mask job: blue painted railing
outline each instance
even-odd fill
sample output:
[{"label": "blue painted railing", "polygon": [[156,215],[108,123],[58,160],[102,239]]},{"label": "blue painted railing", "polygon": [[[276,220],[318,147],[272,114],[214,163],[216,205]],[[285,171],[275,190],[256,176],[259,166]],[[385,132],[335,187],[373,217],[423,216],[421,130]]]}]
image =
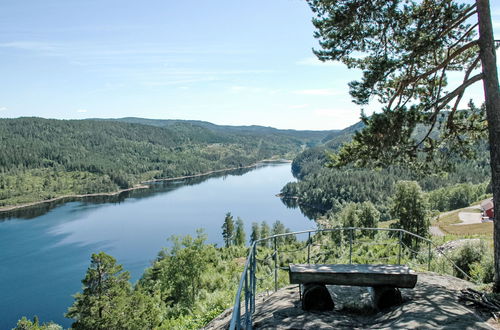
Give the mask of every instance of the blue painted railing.
[{"label": "blue painted railing", "polygon": [[[417,253],[403,243],[403,235],[410,235],[428,247],[427,264],[427,270],[431,271],[432,247],[437,247],[431,240],[402,229],[384,228],[370,228],[348,227],[346,228],[336,228],[312,230],[301,231],[275,235],[254,241],[250,247],[249,251],[241,277],[236,295],[229,329],[253,329],[252,317],[255,310],[256,288],[257,250],[257,246],[265,242],[271,241],[274,249],[272,256],[274,260],[274,290],[278,291],[278,272],[279,268],[278,257],[278,238],[293,235],[307,234],[308,236],[305,247],[307,247],[307,263],[310,263],[312,242],[311,235],[322,232],[333,232],[337,231],[349,233],[349,263],[352,263],[352,258],[353,244],[357,241],[353,239],[357,230],[368,231],[381,231],[397,233],[399,247],[397,256],[398,264],[401,264],[402,253],[403,247]],[[461,269],[442,251],[436,249],[436,252],[440,254],[458,271],[463,274],[466,278],[470,279],[470,276]],[[244,313],[242,316],[242,294],[244,299]]]}]

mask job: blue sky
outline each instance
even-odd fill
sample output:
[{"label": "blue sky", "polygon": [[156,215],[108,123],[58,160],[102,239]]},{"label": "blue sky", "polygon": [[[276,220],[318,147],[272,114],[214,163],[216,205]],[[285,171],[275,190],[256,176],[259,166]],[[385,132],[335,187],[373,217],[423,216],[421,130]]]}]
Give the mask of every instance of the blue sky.
[{"label": "blue sky", "polygon": [[[60,119],[138,117],[165,119],[193,119],[232,125],[258,125],[298,129],[341,129],[358,121],[360,108],[352,103],[348,91],[347,82],[358,78],[361,72],[347,69],[340,63],[321,63],[313,57],[311,50],[315,45],[310,9],[303,0],[261,0],[243,1],[227,0],[197,1],[147,0],[143,1],[117,0],[0,0],[0,117],[36,116]],[[496,37],[500,36],[500,5],[491,0]],[[478,98],[482,93],[479,85],[469,96]],[[379,107],[374,103],[366,108],[368,113]]]}]

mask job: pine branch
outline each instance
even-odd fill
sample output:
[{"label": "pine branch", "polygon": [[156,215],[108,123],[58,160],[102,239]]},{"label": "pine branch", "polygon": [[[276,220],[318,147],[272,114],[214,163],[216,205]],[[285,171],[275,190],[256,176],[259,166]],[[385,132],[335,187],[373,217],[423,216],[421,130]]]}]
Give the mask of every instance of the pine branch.
[{"label": "pine branch", "polygon": [[430,70],[414,78],[415,81],[425,78],[430,75],[438,71],[449,64],[452,60],[467,50],[477,45],[478,44],[478,40],[474,40],[464,45],[458,49],[450,55],[442,62]]},{"label": "pine branch", "polygon": [[454,98],[458,95],[464,90],[471,85],[478,81],[482,80],[484,76],[483,73],[480,73],[463,82],[461,85],[451,92],[435,102],[435,106],[436,104],[441,110],[445,106]]},{"label": "pine branch", "polygon": [[[452,128],[453,124],[453,119],[454,115],[463,96],[465,91],[465,89],[459,93],[459,94],[448,118],[447,126],[448,128]],[[479,62],[480,61],[480,57],[478,56],[470,66],[467,70],[465,75],[464,76],[463,82],[466,82],[469,78],[470,75]]]},{"label": "pine branch", "polygon": [[476,8],[476,4],[474,4],[462,14],[465,16],[463,16],[457,21],[453,24],[447,28],[447,29],[437,36],[436,40],[441,38],[450,32],[469,18],[474,15],[477,14],[477,10],[472,11],[474,12],[469,12],[472,10]]}]

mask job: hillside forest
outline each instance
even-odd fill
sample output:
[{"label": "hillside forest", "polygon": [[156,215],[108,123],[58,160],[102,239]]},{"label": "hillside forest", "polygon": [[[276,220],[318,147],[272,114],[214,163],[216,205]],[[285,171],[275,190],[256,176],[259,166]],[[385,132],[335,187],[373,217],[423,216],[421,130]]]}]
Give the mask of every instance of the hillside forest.
[{"label": "hillside forest", "polygon": [[62,196],[112,192],[133,187],[148,180],[189,176],[224,169],[245,167],[262,160],[273,158],[291,158],[306,146],[315,145],[331,131],[317,132],[282,130],[256,126],[242,127],[225,127],[203,122],[150,120],[135,118],[125,118],[121,120],[56,120],[37,118],[20,118],[16,119],[0,119],[0,207],[50,199]]},{"label": "hillside forest", "polygon": [[423,191],[427,193],[429,209],[441,212],[465,207],[491,194],[489,156],[487,144],[483,140],[475,145],[475,157],[466,159],[457,156],[451,159],[447,167],[436,168],[431,173],[419,171],[410,167],[394,166],[375,168],[361,168],[353,166],[347,166],[339,168],[327,167],[331,160],[330,155],[336,152],[344,142],[350,141],[355,132],[363,127],[362,122],[338,132],[332,133],[323,144],[307,149],[296,156],[292,164],[292,171],[298,181],[289,183],[282,189],[281,194],[287,203],[299,205],[303,212],[315,218],[324,216],[334,218],[347,203],[356,203],[371,202],[380,213],[382,222],[393,218],[390,212],[391,199],[395,192],[395,186],[398,181],[416,181]]}]

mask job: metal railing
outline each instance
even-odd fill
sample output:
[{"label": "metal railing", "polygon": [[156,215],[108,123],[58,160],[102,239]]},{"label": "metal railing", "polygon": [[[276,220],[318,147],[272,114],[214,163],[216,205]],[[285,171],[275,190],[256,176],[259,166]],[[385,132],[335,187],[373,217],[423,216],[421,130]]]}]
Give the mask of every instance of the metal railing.
[{"label": "metal railing", "polygon": [[[353,245],[360,241],[356,237],[356,231],[367,232],[387,232],[397,239],[398,250],[397,255],[397,265],[401,264],[403,255],[406,251],[416,256],[407,260],[418,259],[418,255],[422,253],[422,250],[418,251],[413,249],[404,242],[403,236],[408,235],[416,240],[418,246],[427,245],[427,257],[427,270],[431,271],[432,251],[432,247],[437,247],[431,240],[402,229],[384,228],[365,228],[353,227],[341,228],[337,228],[310,230],[280,234],[260,239],[253,242],[249,249],[249,251],[241,277],[235,299],[230,325],[230,329],[252,329],[252,317],[255,310],[255,302],[257,291],[257,279],[256,275],[258,258],[257,257],[257,247],[264,244],[273,248],[273,253],[268,256],[266,260],[272,259],[274,268],[271,275],[274,275],[274,291],[278,291],[278,273],[280,269],[287,269],[287,267],[279,267],[279,258],[278,241],[283,239],[288,236],[294,236],[307,234],[307,238],[305,246],[299,250],[307,249],[305,260],[308,264],[311,263],[311,247],[318,246],[313,244],[313,234],[332,232],[339,232],[343,235],[344,232],[348,232],[348,246],[349,250],[348,259],[350,265],[353,261]],[[440,254],[459,272],[466,278],[470,279],[470,276],[457,266],[443,251],[434,250]],[[244,304],[242,301],[242,293],[244,296]],[[244,307],[244,314],[242,315],[242,307]],[[340,242],[340,249],[344,248]]]}]

